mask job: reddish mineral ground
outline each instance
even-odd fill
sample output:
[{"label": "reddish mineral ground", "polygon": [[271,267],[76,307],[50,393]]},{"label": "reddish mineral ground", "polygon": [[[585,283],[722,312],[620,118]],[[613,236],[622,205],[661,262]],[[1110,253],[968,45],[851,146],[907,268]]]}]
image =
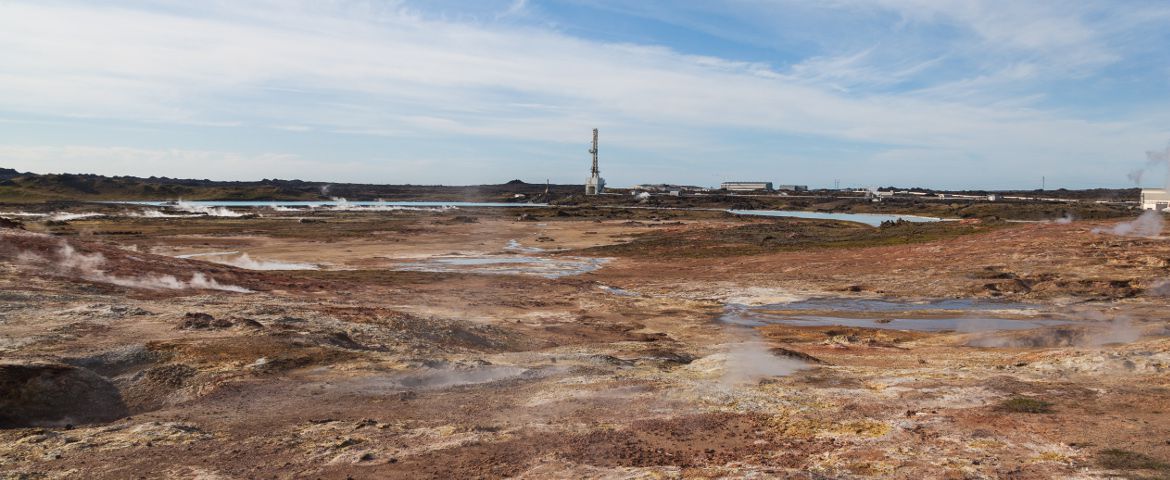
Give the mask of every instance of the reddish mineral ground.
[{"label": "reddish mineral ground", "polygon": [[344,210],[264,208],[195,212],[78,204],[0,223],[0,477],[9,478],[792,478],[1167,478],[1170,468],[1170,237],[1119,237],[1110,231],[1121,219],[1011,223],[992,218],[932,223],[892,222],[876,227],[845,221],[735,216],[724,211],[593,206]]}]

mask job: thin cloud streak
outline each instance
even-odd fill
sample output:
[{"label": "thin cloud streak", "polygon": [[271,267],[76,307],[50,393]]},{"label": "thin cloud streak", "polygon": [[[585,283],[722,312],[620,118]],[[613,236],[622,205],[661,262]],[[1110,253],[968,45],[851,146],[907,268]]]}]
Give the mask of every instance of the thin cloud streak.
[{"label": "thin cloud streak", "polygon": [[[47,4],[15,2],[0,7],[0,49],[6,52],[0,75],[0,111],[73,118],[114,119],[164,125],[205,124],[259,126],[304,133],[337,132],[400,138],[482,138],[574,144],[594,125],[613,131],[632,149],[666,149],[662,154],[695,158],[727,147],[680,140],[729,141],[707,131],[743,129],[757,135],[800,135],[824,141],[868,145],[874,154],[857,160],[888,161],[907,151],[951,161],[954,151],[965,151],[991,165],[1014,165],[1023,157],[1037,163],[1120,162],[1164,140],[1165,131],[1142,119],[1096,120],[1040,108],[1019,96],[988,103],[983,85],[1018,80],[1026,67],[905,92],[873,90],[929,71],[939,59],[899,62],[892,73],[867,51],[840,58],[809,58],[791,72],[762,63],[686,54],[663,46],[589,41],[544,28],[435,20],[397,4],[375,9],[361,2],[335,10],[310,2],[272,12],[261,4],[215,3],[196,16],[156,7],[111,7],[67,2]],[[1013,48],[1044,52],[1096,45],[1100,38],[1060,17],[1038,25],[1033,35],[1013,36],[994,14],[946,4],[909,21],[931,21],[932,16],[954,17],[986,38]],[[1088,48],[1093,65],[1110,61],[1108,49]],[[884,2],[883,7],[908,13],[915,2]],[[1048,30],[1069,27],[1058,39]],[[861,8],[840,1],[838,7]]]}]

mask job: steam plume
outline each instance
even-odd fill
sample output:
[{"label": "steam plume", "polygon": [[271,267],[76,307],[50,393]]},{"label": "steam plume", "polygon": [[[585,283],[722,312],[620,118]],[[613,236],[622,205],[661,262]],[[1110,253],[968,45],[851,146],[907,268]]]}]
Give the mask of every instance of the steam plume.
[{"label": "steam plume", "polygon": [[71,245],[65,243],[55,252],[58,259],[54,262],[29,252],[24,252],[18,256],[18,261],[29,264],[40,264],[51,263],[64,272],[91,281],[112,284],[125,287],[155,290],[168,289],[174,290],[189,289],[204,289],[246,293],[251,291],[239,286],[222,284],[200,272],[193,273],[190,280],[184,281],[172,275],[153,274],[137,277],[123,277],[110,274],[103,269],[106,261],[105,257],[99,253],[87,254],[76,251]]},{"label": "steam plume", "polygon": [[799,370],[805,369],[809,366],[801,361],[789,358],[779,357],[770,352],[764,342],[749,342],[735,345],[733,350],[726,355],[723,383],[730,385],[752,383],[768,377],[789,375]]},{"label": "steam plume", "polygon": [[1120,236],[1126,236],[1152,238],[1159,237],[1164,227],[1165,221],[1163,215],[1159,212],[1152,210],[1147,210],[1140,215],[1137,219],[1131,221],[1119,223],[1110,229],[1096,228],[1091,231],[1094,233],[1107,233]]},{"label": "steam plume", "polygon": [[184,212],[201,214],[218,217],[242,217],[244,214],[233,211],[225,207],[214,207],[189,203],[179,200],[173,208]]},{"label": "steam plume", "polygon": [[240,268],[251,270],[282,271],[285,270],[319,270],[318,266],[314,264],[256,260],[252,259],[247,253],[242,253],[234,257],[222,257],[217,258],[213,255],[207,261],[234,266]]},{"label": "steam plume", "polygon": [[1140,186],[1143,179],[1148,170],[1161,165],[1167,166],[1167,177],[1164,183],[1165,187],[1170,189],[1170,146],[1168,146],[1163,151],[1146,151],[1147,161],[1144,166],[1128,174],[1128,178],[1136,184]]}]

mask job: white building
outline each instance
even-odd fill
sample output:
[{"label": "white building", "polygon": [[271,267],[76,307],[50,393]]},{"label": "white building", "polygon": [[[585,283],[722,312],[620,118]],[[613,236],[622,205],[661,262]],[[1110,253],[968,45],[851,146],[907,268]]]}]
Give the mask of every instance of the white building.
[{"label": "white building", "polygon": [[1141,197],[1142,208],[1147,210],[1164,211],[1170,209],[1170,193],[1165,189],[1142,189],[1141,193]]},{"label": "white building", "polygon": [[773,186],[771,182],[723,182],[721,185],[721,189],[731,191],[773,191]]}]

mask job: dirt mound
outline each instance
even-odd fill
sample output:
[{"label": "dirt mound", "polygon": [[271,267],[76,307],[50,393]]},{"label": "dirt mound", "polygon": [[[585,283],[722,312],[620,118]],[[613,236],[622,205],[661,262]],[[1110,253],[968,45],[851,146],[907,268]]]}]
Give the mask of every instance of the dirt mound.
[{"label": "dirt mound", "polygon": [[106,379],[87,369],[54,363],[0,363],[0,428],[93,423],[108,422],[127,415],[128,411],[117,388]]}]

